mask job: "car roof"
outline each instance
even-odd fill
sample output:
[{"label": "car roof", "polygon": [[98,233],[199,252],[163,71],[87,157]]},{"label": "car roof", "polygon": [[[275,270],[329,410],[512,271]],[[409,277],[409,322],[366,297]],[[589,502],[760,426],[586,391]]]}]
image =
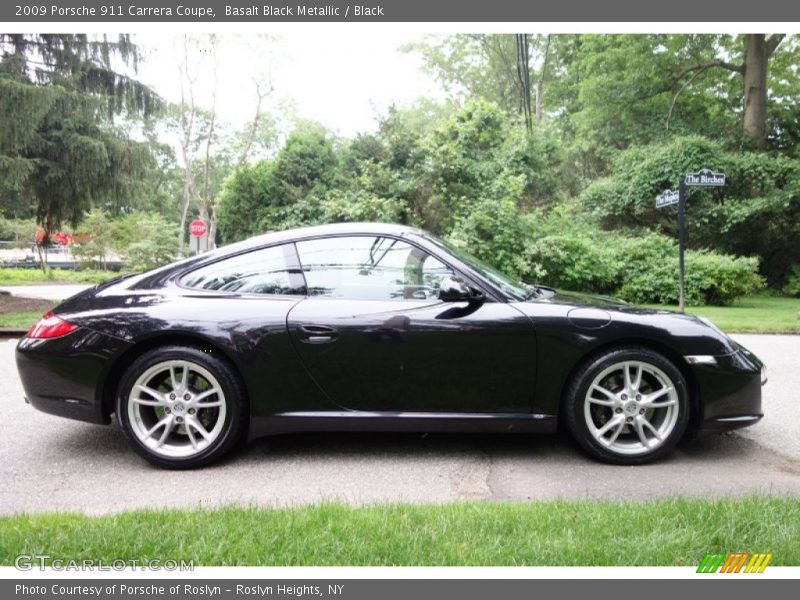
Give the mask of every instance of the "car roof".
[{"label": "car roof", "polygon": [[[114,286],[126,290],[151,289],[162,286],[176,275],[191,269],[235,255],[271,245],[326,236],[359,235],[371,235],[401,237],[415,235],[430,240],[430,235],[421,229],[405,225],[371,222],[355,222],[353,223],[340,223],[303,227],[261,234],[205,253],[198,256],[192,256],[150,271],[132,276]],[[464,265],[456,258],[457,263],[468,272],[473,279],[479,280],[501,296],[503,295],[481,277],[468,265]],[[100,293],[115,293],[111,289]]]},{"label": "car roof", "polygon": [[239,242],[224,246],[215,251],[216,256],[232,253],[290,240],[330,235],[361,235],[368,234],[401,236],[411,234],[425,235],[425,232],[417,228],[397,224],[369,222],[357,222],[355,223],[338,223],[305,227],[266,233],[248,238]]},{"label": "car roof", "polygon": [[126,289],[144,289],[160,285],[173,274],[189,267],[198,266],[257,248],[292,241],[330,235],[378,235],[403,236],[411,234],[426,235],[423,230],[403,225],[371,222],[359,222],[355,223],[340,223],[303,227],[261,234],[210,251],[202,254],[188,257],[150,271],[132,276],[119,284]]}]

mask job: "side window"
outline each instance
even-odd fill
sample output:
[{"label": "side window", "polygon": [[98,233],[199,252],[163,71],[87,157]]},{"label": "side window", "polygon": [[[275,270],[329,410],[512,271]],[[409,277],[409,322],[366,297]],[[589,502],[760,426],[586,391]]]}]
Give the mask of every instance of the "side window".
[{"label": "side window", "polygon": [[307,282],[309,295],[315,295],[351,299],[378,300],[428,299],[437,298],[441,281],[445,276],[454,274],[451,269],[424,251],[402,241],[390,238],[367,236],[327,238],[297,242],[297,249]]},{"label": "side window", "polygon": [[248,252],[201,267],[185,275],[180,282],[183,286],[197,289],[239,293],[293,295],[302,295],[306,293],[305,284],[293,244],[277,246]]}]

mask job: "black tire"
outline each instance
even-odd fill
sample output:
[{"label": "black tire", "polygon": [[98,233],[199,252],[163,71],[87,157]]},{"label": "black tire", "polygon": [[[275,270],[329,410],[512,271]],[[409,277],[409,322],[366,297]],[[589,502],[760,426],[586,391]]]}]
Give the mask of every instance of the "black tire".
[{"label": "black tire", "polygon": [[[633,346],[616,348],[590,358],[579,369],[568,386],[564,399],[564,415],[568,429],[579,446],[593,458],[612,464],[623,465],[638,465],[655,461],[669,454],[685,433],[690,417],[690,406],[688,386],[679,369],[668,359],[659,353],[644,347]],[[677,417],[671,417],[675,424],[662,441],[649,440],[657,446],[649,450],[643,442],[638,454],[626,454],[600,442],[591,431],[586,416],[587,395],[594,380],[610,367],[626,361],[636,361],[655,367],[670,379],[676,394]],[[634,424],[622,426],[621,443],[629,440],[632,446],[638,444]],[[619,418],[626,418],[627,414],[623,408],[595,407],[592,403],[591,410],[607,411],[606,420],[613,418],[612,411],[620,411]],[[635,412],[630,419],[637,419]],[[662,412],[668,409],[655,409]]]},{"label": "black tire", "polygon": [[[218,460],[230,451],[245,435],[249,420],[249,410],[244,387],[238,375],[226,360],[211,353],[191,346],[170,345],[148,351],[133,362],[122,377],[117,393],[116,406],[117,417],[133,449],[152,464],[169,469],[190,469],[204,466]],[[192,456],[166,456],[157,453],[142,442],[136,434],[131,423],[128,408],[131,391],[138,378],[164,361],[186,361],[197,365],[212,374],[219,384],[224,396],[225,416],[217,437],[212,442]]]}]

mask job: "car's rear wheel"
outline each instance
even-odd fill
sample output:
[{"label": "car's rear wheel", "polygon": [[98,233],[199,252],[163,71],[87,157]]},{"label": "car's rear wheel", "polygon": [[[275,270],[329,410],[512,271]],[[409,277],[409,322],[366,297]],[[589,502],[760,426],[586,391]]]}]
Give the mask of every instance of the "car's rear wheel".
[{"label": "car's rear wheel", "polygon": [[588,361],[575,376],[566,394],[565,414],[568,427],[576,441],[592,456],[606,462],[628,465],[646,463],[662,457],[671,451],[685,432],[689,419],[689,398],[685,378],[672,362],[659,353],[640,347],[613,349]]},{"label": "car's rear wheel", "polygon": [[228,452],[244,434],[248,415],[243,387],[237,375],[225,360],[193,347],[169,346],[152,350],[135,360],[123,377],[118,392],[116,414],[134,449],[149,461],[162,467],[184,469],[202,466],[218,459]]}]

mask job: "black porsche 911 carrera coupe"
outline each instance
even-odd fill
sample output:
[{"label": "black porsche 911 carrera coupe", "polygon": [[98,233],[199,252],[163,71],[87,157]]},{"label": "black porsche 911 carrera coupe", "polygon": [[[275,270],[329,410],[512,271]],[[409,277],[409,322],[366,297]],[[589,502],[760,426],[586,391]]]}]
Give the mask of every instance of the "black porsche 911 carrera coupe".
[{"label": "black porsche 911 carrera coupe", "polygon": [[136,451],[153,463],[168,468],[195,468],[220,458],[238,442],[262,435],[303,431],[450,431],[553,432],[561,421],[584,450],[599,460],[620,464],[640,464],[665,456],[687,432],[728,430],[753,424],[762,417],[761,388],[767,377],[761,361],[706,320],[690,315],[634,307],[613,298],[571,293],[516,282],[451,245],[415,228],[384,224],[337,224],[266,234],[145,273],[123,277],[74,296],[44,316],[17,345],[17,362],[27,401],[42,411],[104,425],[114,413]]}]

